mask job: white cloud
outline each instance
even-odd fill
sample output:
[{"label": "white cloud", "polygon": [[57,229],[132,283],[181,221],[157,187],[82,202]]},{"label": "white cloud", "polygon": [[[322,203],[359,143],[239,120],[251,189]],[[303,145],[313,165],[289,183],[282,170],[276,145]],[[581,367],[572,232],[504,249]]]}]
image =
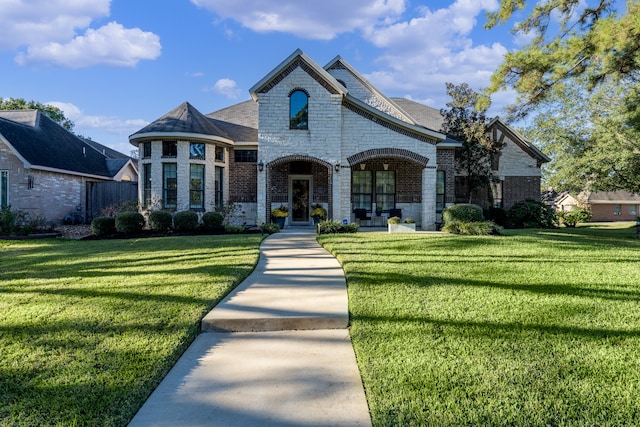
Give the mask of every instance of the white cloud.
[{"label": "white cloud", "polygon": [[211,11],[224,19],[233,19],[245,27],[257,32],[280,32],[289,33],[301,38],[309,39],[330,40],[334,38],[339,34],[359,30],[369,31],[373,27],[381,23],[387,23],[394,20],[404,12],[406,0],[324,0],[320,2],[300,2],[300,0],[282,0],[269,2],[254,0],[191,0],[193,4]]},{"label": "white cloud", "polygon": [[222,95],[230,99],[237,99],[241,95],[242,91],[237,85],[235,81],[227,78],[224,78],[217,81],[211,89],[212,92]]},{"label": "white cloud", "polygon": [[[160,54],[160,43],[158,35],[136,28],[126,29],[120,24],[112,22],[97,29],[88,28],[94,20],[110,16],[110,0],[1,0],[0,5],[0,49],[19,51],[15,59],[18,64],[46,63],[73,68],[81,68],[96,65],[103,65],[129,67],[144,59],[156,59]],[[84,35],[78,35],[78,30],[85,30]]]},{"label": "white cloud", "polygon": [[489,84],[491,74],[502,61],[508,49],[500,43],[484,44],[473,43],[471,32],[478,26],[478,17],[486,11],[495,10],[498,6],[497,0],[457,0],[446,8],[436,9],[420,8],[417,16],[409,20],[396,22],[386,27],[376,28],[365,36],[370,42],[385,51],[376,60],[378,69],[366,75],[372,82],[387,92],[408,93],[419,99],[429,99],[437,109],[449,101],[445,88],[445,82],[451,82],[455,84],[468,83],[474,90],[480,90]]},{"label": "white cloud", "polygon": [[114,21],[97,29],[88,29],[84,36],[78,36],[65,44],[54,42],[42,45],[29,47],[26,54],[19,54],[15,60],[22,65],[34,63],[50,63],[65,67],[76,69],[98,65],[104,65],[124,67],[133,67],[142,59],[156,59],[160,54],[161,48],[159,37],[152,33],[143,31],[137,28],[127,29]]}]

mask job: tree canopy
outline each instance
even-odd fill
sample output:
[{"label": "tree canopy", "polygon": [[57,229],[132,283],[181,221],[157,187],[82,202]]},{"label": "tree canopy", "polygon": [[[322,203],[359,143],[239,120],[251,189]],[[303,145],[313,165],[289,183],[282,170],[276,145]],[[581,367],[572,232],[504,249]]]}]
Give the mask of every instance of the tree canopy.
[{"label": "tree canopy", "polygon": [[54,106],[34,101],[33,100],[27,101],[21,98],[8,98],[4,99],[0,97],[0,110],[21,110],[34,109],[39,110],[69,131],[72,132],[75,124],[70,120],[66,118],[62,110]]},{"label": "tree canopy", "polygon": [[488,94],[511,86],[518,94],[518,100],[511,110],[510,118],[520,118],[527,114],[551,94],[553,88],[568,84],[575,78],[583,78],[587,89],[591,90],[610,81],[623,83],[633,89],[626,94],[625,107],[630,114],[629,121],[640,128],[640,24],[640,0],[627,0],[625,10],[617,11],[615,0],[547,0],[543,1],[501,0],[499,10],[488,14],[487,29],[505,23],[518,11],[535,4],[529,16],[514,25],[511,32],[533,38],[530,43],[520,50],[506,54],[503,64],[494,72]]}]

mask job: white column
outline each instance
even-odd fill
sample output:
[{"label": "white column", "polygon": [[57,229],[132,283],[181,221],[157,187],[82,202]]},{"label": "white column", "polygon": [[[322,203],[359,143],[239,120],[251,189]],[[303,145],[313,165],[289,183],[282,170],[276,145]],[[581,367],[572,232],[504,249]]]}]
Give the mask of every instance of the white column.
[{"label": "white column", "polygon": [[428,166],[423,169],[422,178],[422,219],[420,227],[424,230],[435,230],[436,214],[436,167],[432,166]]}]

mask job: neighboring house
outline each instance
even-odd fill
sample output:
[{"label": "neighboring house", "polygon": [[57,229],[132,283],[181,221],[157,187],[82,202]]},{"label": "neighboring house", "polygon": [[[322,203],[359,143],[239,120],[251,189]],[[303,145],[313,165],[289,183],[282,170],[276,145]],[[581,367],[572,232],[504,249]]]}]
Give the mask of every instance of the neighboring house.
[{"label": "neighboring house", "polygon": [[59,223],[72,212],[75,220],[87,221],[99,213],[87,211],[87,206],[95,205],[88,197],[90,187],[95,183],[122,181],[137,182],[138,177],[137,166],[131,158],[92,141],[79,138],[38,110],[17,110],[13,111],[0,111],[0,207],[10,206],[14,210],[26,212],[33,216],[42,216],[48,221]]},{"label": "neighboring house", "polygon": [[[382,210],[384,219],[392,209],[400,209],[404,218],[411,217],[424,229],[433,229],[445,206],[456,202],[455,151],[462,145],[439,132],[443,119],[438,110],[405,99],[387,98],[339,55],[323,68],[298,49],[250,89],[252,99],[205,116],[187,102],[130,136],[130,143],[138,147],[140,159],[139,197],[143,205],[175,210],[207,211],[230,200],[239,207],[235,221],[256,224],[270,222],[270,210],[283,204],[289,207],[288,224],[301,225],[311,224],[310,211],[314,205],[322,205],[333,220],[355,221],[355,209],[363,209],[375,222],[375,209]],[[550,160],[498,118],[489,124],[493,137],[505,142],[502,154],[495,164],[494,200],[507,208],[521,199],[540,199],[540,165]]]},{"label": "neighboring house", "polygon": [[591,221],[636,221],[640,213],[640,195],[628,192],[624,190],[605,192],[582,192],[575,197],[567,193],[559,197],[556,201],[557,210],[569,211],[577,207],[582,207],[590,210],[592,214]]}]

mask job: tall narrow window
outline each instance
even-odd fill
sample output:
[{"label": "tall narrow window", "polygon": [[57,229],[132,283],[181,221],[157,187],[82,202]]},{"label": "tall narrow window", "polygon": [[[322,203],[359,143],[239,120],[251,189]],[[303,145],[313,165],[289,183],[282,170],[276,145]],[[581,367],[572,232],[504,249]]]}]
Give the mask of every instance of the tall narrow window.
[{"label": "tall narrow window", "polygon": [[142,158],[150,158],[151,156],[151,142],[147,141],[142,143]]},{"label": "tall narrow window", "polygon": [[396,189],[395,180],[395,171],[376,171],[376,208],[383,211],[387,211],[392,208],[395,208],[395,193]]},{"label": "tall narrow window", "polygon": [[352,171],[352,208],[355,209],[359,208],[371,211],[372,209],[372,178],[371,171]]},{"label": "tall narrow window", "polygon": [[0,171],[0,208],[4,208],[8,206],[8,171]]},{"label": "tall narrow window", "polygon": [[290,129],[308,129],[308,96],[306,92],[302,90],[296,90],[290,94]]},{"label": "tall narrow window", "polygon": [[204,172],[204,165],[200,164],[190,164],[190,209],[203,210],[204,208],[204,181],[205,177]]},{"label": "tall narrow window", "polygon": [[151,207],[152,199],[152,195],[151,197],[152,191],[151,187],[152,181],[151,177],[152,165],[150,164],[143,164],[143,177],[142,175],[143,183],[143,204],[147,207]]},{"label": "tall narrow window", "polygon": [[174,163],[164,163],[163,166],[163,192],[164,208],[171,209],[175,209],[177,206],[177,165]]},{"label": "tall narrow window", "polygon": [[438,170],[436,173],[436,212],[440,213],[444,210],[445,206],[445,191],[446,187],[445,183],[446,183],[445,179],[446,175],[444,170]]},{"label": "tall narrow window", "polygon": [[214,203],[217,208],[223,208],[224,199],[223,188],[224,168],[216,166],[215,169],[215,196]]}]

